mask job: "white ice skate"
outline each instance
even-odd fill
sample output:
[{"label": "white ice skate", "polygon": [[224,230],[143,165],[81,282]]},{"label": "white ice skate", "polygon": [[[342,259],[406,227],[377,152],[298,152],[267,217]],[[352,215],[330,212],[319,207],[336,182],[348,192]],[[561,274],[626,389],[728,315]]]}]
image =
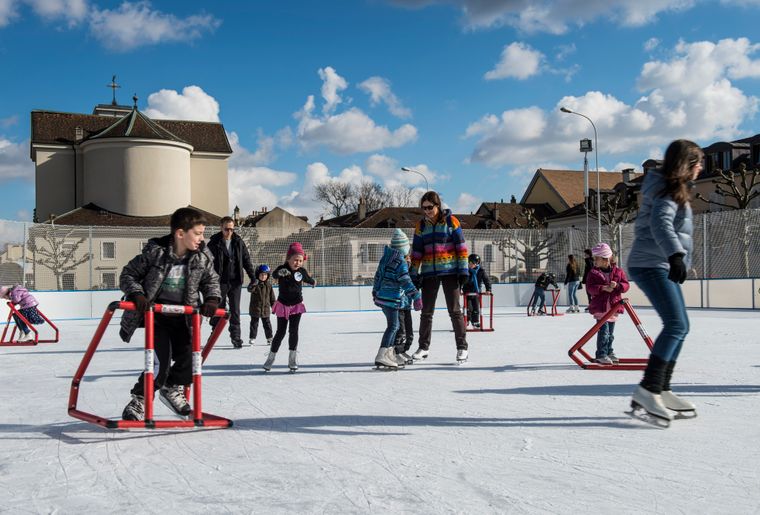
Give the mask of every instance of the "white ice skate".
[{"label": "white ice skate", "polygon": [[402,354],[396,354],[392,347],[391,348],[391,352],[388,353],[393,356],[399,368],[404,368],[406,364],[406,360],[403,356]]},{"label": "white ice skate", "polygon": [[15,340],[19,343],[24,342],[29,342],[34,340],[35,337],[34,332],[30,331],[26,333],[21,332],[20,336]]},{"label": "white ice skate", "polygon": [[675,412],[676,412],[674,419],[693,418],[697,416],[695,405],[688,401],[677,396],[671,390],[663,390],[661,393],[662,402],[666,408]]},{"label": "white ice skate", "polygon": [[291,373],[294,373],[298,368],[297,355],[297,351],[293,350],[288,352],[290,353],[289,354],[288,365]]},{"label": "white ice skate", "polygon": [[421,348],[417,348],[419,349],[413,353],[412,358],[413,362],[424,361],[422,360],[428,359],[427,358],[429,354],[428,350],[425,350]]},{"label": "white ice skate", "polygon": [[388,370],[398,370],[398,364],[395,358],[395,352],[393,347],[380,347],[378,351],[377,355],[375,359],[375,363],[376,369],[381,370],[381,369]]},{"label": "white ice skate", "polygon": [[254,338],[250,338],[249,341],[249,345],[251,346],[255,345],[255,340]]},{"label": "white ice skate", "polygon": [[405,360],[406,365],[407,364],[411,364],[413,363],[413,359],[411,355],[410,355],[406,352],[404,352],[399,355]]},{"label": "white ice skate", "polygon": [[263,368],[266,372],[270,371],[272,367],[276,357],[276,353],[272,352],[269,352],[268,356],[264,364],[263,363]]},{"label": "white ice skate", "polygon": [[468,358],[468,350],[466,349],[458,349],[456,359],[458,364],[462,364],[466,362]]},{"label": "white ice skate", "polygon": [[663,403],[661,395],[652,393],[643,387],[639,385],[634,392],[631,402],[631,411],[625,413],[632,417],[662,428],[668,428],[673,418]]}]

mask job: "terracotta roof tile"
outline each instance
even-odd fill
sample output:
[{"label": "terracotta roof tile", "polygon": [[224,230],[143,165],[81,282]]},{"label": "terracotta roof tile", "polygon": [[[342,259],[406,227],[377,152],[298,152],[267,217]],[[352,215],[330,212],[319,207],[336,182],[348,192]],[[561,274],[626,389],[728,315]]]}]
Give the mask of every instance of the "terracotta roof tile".
[{"label": "terracotta roof tile", "polygon": [[[560,170],[538,169],[536,173],[544,177],[552,186],[560,196],[567,206],[571,207],[584,202],[584,186],[583,171],[579,170]],[[624,179],[622,172],[599,172],[599,181],[601,190],[610,190]],[[589,187],[596,190],[597,180],[597,172],[593,171],[589,171]],[[643,174],[633,173],[630,178],[633,179]]]}]

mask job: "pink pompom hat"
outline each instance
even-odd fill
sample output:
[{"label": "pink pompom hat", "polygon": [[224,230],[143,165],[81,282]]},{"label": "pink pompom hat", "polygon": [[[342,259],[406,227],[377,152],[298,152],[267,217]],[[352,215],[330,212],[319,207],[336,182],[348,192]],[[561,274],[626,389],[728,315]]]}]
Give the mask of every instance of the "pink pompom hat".
[{"label": "pink pompom hat", "polygon": [[613,254],[611,249],[608,244],[604,243],[599,243],[592,248],[592,256],[597,257],[606,258],[610,258]]},{"label": "pink pompom hat", "polygon": [[289,245],[287,252],[286,259],[288,259],[294,255],[302,255],[305,262],[307,257],[300,242],[294,242]]}]

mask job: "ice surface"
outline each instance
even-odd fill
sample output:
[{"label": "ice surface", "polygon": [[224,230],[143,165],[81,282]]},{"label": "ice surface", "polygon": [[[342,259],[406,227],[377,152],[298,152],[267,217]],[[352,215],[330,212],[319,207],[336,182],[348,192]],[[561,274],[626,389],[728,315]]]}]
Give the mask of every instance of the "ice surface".
[{"label": "ice surface", "polygon": [[[264,374],[260,367],[268,350],[260,333],[257,346],[234,350],[225,335],[204,366],[204,411],[234,419],[234,428],[210,430],[108,430],[68,417],[66,409],[71,380],[97,322],[61,321],[61,343],[0,349],[3,385],[0,391],[0,512],[15,513],[374,513],[757,513],[760,508],[760,403],[760,350],[757,313],[730,311],[690,311],[692,326],[674,377],[674,390],[698,405],[698,419],[674,421],[669,430],[655,429],[623,414],[642,372],[582,370],[569,360],[567,350],[593,324],[589,315],[526,318],[520,309],[497,311],[494,333],[469,333],[470,361],[456,367],[454,341],[446,311],[436,311],[430,359],[395,373],[372,370],[385,319],[379,312],[306,314],[301,322],[300,368],[295,375],[287,371],[287,344],[283,345],[272,372]],[[113,324],[88,370],[79,397],[79,409],[112,418],[119,416],[143,361],[141,345],[120,343]],[[616,330],[615,352],[621,357],[646,357],[646,348],[628,319],[621,317]],[[661,324],[651,310],[638,311],[650,334],[656,335]],[[163,404],[156,403],[156,418],[171,418]]]}]

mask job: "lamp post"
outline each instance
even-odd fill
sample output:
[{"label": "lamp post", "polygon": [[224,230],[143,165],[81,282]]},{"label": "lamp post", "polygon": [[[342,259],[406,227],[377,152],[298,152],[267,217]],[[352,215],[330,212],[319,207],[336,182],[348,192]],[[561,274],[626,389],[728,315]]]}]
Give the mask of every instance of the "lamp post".
[{"label": "lamp post", "polygon": [[598,239],[598,243],[602,241],[601,224],[601,205],[600,182],[598,163],[598,153],[597,130],[593,121],[587,116],[581,113],[575,112],[565,107],[561,107],[560,111],[564,113],[573,114],[583,117],[590,122],[594,131],[594,143],[595,161],[597,180],[597,189],[596,193],[597,201]]},{"label": "lamp post", "polygon": [[592,150],[592,144],[590,139],[585,138],[580,140],[580,151],[584,153],[584,198],[586,229],[586,248],[589,248],[589,189],[588,166],[587,154]]},{"label": "lamp post", "polygon": [[419,171],[418,170],[407,167],[402,167],[401,169],[402,171],[415,173],[421,176],[425,181],[426,187],[426,191],[430,191],[428,180],[424,174]]}]

